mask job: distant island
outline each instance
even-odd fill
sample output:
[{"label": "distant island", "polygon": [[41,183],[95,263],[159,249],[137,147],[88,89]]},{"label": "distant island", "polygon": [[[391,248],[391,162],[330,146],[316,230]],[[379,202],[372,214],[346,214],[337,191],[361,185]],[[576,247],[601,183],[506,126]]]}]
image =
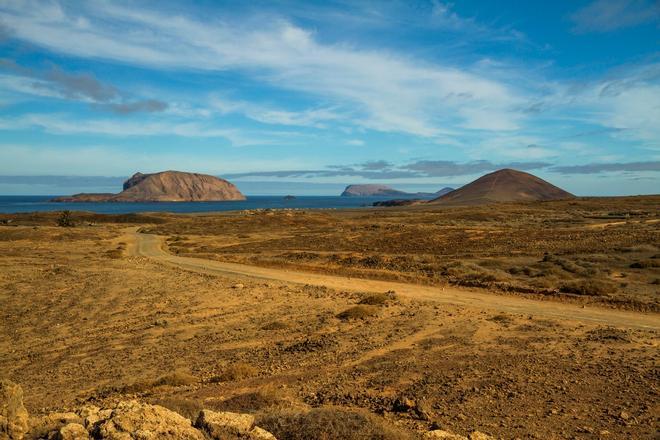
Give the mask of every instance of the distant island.
[{"label": "distant island", "polygon": [[150,174],[136,173],[123,183],[123,191],[117,194],[109,193],[85,193],[53,198],[52,202],[184,202],[246,200],[245,196],[239,191],[237,187],[228,181],[214,176],[203,174],[175,171],[164,171]]},{"label": "distant island", "polygon": [[348,185],[340,196],[345,197],[368,197],[377,196],[412,197],[439,197],[453,191],[453,188],[446,187],[434,193],[423,192],[411,193],[398,190],[386,185],[376,184],[355,184],[353,185]]}]

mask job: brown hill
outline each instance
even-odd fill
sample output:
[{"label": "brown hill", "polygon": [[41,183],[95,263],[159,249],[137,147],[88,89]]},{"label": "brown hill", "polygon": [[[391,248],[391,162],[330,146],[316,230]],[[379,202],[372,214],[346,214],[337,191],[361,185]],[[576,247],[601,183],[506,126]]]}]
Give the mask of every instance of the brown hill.
[{"label": "brown hill", "polygon": [[157,173],[149,174],[136,173],[124,183],[124,191],[118,194],[78,194],[68,197],[59,197],[52,201],[63,202],[175,202],[245,200],[245,196],[231,183],[223,179],[210,175],[173,171],[165,171]]},{"label": "brown hill", "polygon": [[573,195],[531,174],[511,169],[503,169],[485,175],[462,187],[440,197],[432,200],[428,203],[459,204],[472,205],[501,202],[554,200],[572,198]]}]

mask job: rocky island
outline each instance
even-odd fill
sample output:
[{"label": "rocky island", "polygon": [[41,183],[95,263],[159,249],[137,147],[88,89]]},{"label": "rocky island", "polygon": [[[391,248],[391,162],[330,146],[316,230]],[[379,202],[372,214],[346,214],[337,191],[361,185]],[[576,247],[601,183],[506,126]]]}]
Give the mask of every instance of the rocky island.
[{"label": "rocky island", "polygon": [[237,187],[228,181],[211,175],[174,171],[166,171],[150,174],[136,173],[123,183],[123,191],[117,194],[107,193],[84,193],[54,198],[53,202],[182,202],[215,201],[245,200],[245,196],[239,191]]},{"label": "rocky island", "polygon": [[453,191],[453,188],[446,187],[434,193],[419,192],[415,193],[411,193],[398,190],[386,185],[376,184],[353,184],[346,187],[341,196],[346,197],[367,197],[380,196],[415,197],[439,197],[452,191]]}]

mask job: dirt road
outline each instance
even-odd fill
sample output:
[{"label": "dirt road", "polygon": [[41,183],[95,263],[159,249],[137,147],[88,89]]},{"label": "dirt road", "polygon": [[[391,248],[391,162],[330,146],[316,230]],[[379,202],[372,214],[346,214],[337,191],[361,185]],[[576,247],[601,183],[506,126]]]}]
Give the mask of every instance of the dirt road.
[{"label": "dirt road", "polygon": [[128,243],[127,250],[129,255],[149,257],[161,262],[199,273],[243,276],[253,278],[322,286],[338,290],[369,292],[382,292],[393,290],[399,295],[410,299],[432,301],[442,304],[454,304],[483,310],[549,317],[561,319],[602,324],[628,328],[638,328],[656,330],[660,329],[660,315],[649,313],[642,313],[595,307],[577,305],[552,301],[542,301],[511,296],[484,293],[474,290],[452,287],[434,287],[394,282],[362,279],[261,267],[193,258],[176,256],[163,251],[163,238],[159,236],[134,232],[125,237]]}]

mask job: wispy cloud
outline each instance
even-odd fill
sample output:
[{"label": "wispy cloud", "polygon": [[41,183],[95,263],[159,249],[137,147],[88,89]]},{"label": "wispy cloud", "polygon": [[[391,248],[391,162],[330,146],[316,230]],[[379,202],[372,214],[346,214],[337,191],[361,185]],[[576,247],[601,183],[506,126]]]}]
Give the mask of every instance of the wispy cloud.
[{"label": "wispy cloud", "polygon": [[326,107],[313,108],[296,111],[285,110],[261,104],[254,103],[246,101],[238,101],[225,98],[216,98],[210,100],[209,108],[222,114],[237,113],[256,121],[267,124],[326,128],[328,122],[341,120],[345,119],[345,115],[339,113],[336,108]]},{"label": "wispy cloud", "polygon": [[[213,16],[203,19],[109,3],[92,2],[94,7],[67,8],[56,3],[36,6],[27,2],[0,7],[0,18],[15,37],[58,52],[88,58],[101,58],[150,67],[222,71],[233,69],[281,88],[315,95],[329,101],[349,105],[361,114],[353,122],[375,130],[403,132],[428,137],[437,136],[454,127],[482,130],[514,130],[523,116],[516,109],[525,99],[511,85],[491,79],[489,75],[449,65],[425,62],[393,52],[359,48],[348,45],[320,43],[312,32],[283,19],[275,19],[271,16],[235,21]],[[284,113],[253,115],[267,121],[300,123],[294,116]],[[483,117],[489,112],[498,116],[494,118]]]},{"label": "wispy cloud", "polygon": [[132,100],[111,84],[107,84],[97,79],[93,74],[85,73],[67,72],[59,66],[53,64],[46,71],[40,71],[19,65],[15,61],[7,59],[0,59],[0,69],[11,74],[3,76],[0,86],[20,93],[93,103],[95,108],[111,111],[120,114],[126,114],[140,112],[162,112],[168,107],[167,103],[156,99]]},{"label": "wispy cloud", "polygon": [[545,168],[552,164],[541,162],[523,162],[493,163],[489,161],[476,161],[464,163],[449,161],[438,161],[424,160],[402,165],[395,165],[387,161],[381,160],[377,161],[370,161],[359,164],[330,166],[325,169],[290,170],[262,172],[260,171],[229,174],[228,177],[235,178],[255,177],[298,178],[350,176],[373,180],[406,179],[414,179],[436,177],[454,177],[478,174],[504,168],[514,168],[524,170],[531,170]]},{"label": "wispy cloud", "polygon": [[648,162],[609,163],[593,163],[581,165],[565,166],[557,166],[552,168],[551,171],[563,174],[593,174],[613,172],[636,172],[645,171],[660,172],[660,161],[650,161]]},{"label": "wispy cloud", "polygon": [[512,162],[496,164],[485,160],[474,161],[465,163],[459,163],[451,161],[443,161],[423,160],[400,167],[404,169],[417,172],[427,177],[447,177],[477,174],[504,168],[511,168],[523,170],[531,170],[545,168],[552,164],[544,162]]},{"label": "wispy cloud", "polygon": [[265,145],[272,144],[278,136],[286,135],[290,137],[290,133],[271,132],[247,134],[238,129],[217,127],[208,122],[181,122],[164,120],[160,119],[155,121],[137,121],[122,119],[87,119],[83,125],[75,117],[59,114],[27,114],[15,117],[0,117],[0,130],[39,129],[51,134],[92,134],[119,137],[150,136],[166,136],[170,135],[194,138],[225,138],[232,146]]},{"label": "wispy cloud", "polygon": [[656,0],[596,0],[569,16],[575,25],[573,30],[580,33],[593,32],[607,32],[644,23],[655,22],[660,22],[660,3]]}]

